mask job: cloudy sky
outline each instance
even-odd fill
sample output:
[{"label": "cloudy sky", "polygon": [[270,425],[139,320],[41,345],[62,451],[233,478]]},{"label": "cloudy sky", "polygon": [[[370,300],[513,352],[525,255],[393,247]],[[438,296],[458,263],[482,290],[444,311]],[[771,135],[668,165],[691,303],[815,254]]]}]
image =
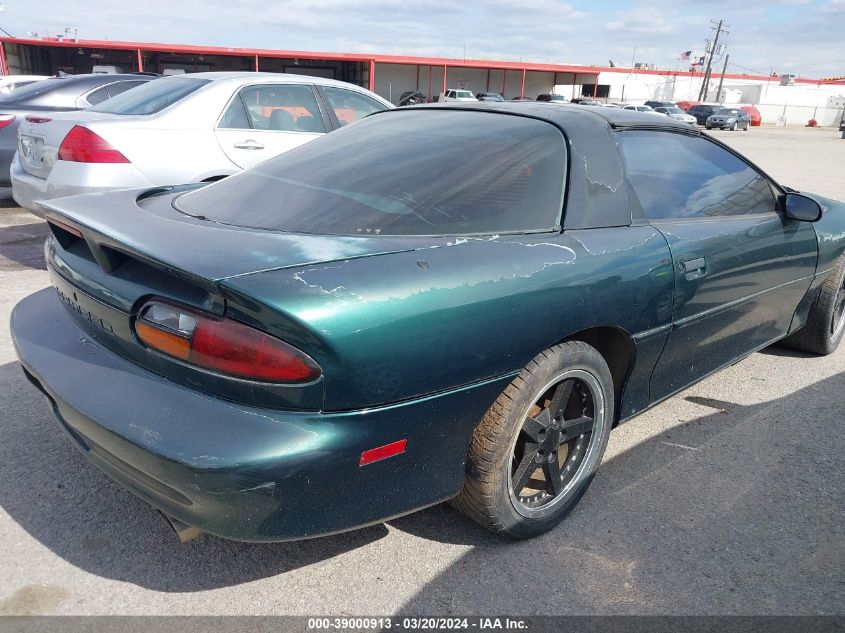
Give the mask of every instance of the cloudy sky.
[{"label": "cloudy sky", "polygon": [[809,77],[845,76],[845,0],[647,0],[643,2],[608,1],[504,0],[465,2],[458,0],[360,0],[148,0],[120,3],[110,0],[7,0],[0,16],[0,26],[14,35],[64,33],[65,27],[78,27],[81,38],[329,51],[375,52],[463,58],[465,43],[470,57],[607,65],[609,59],[620,65],[630,65],[636,46],[636,61],[677,69],[678,51],[703,48],[705,38],[711,37],[710,20],[724,19],[732,26],[726,41],[733,71],[793,73]]}]

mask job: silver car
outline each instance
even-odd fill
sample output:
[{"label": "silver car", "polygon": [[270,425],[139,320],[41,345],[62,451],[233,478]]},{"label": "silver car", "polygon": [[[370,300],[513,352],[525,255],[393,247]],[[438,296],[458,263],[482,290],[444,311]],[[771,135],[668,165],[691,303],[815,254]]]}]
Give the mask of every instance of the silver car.
[{"label": "silver car", "polygon": [[37,201],[112,189],[135,188],[218,180],[308,142],[368,114],[393,107],[388,101],[358,86],[333,80],[289,74],[243,72],[235,73],[197,73],[162,78],[107,101],[89,110],[70,113],[43,113],[20,122],[18,149],[11,166],[13,197],[23,207],[39,215]]},{"label": "silver car", "polygon": [[64,111],[77,111],[91,107],[119,94],[153,80],[158,76],[137,74],[108,75],[102,74],[88,74],[84,75],[66,75],[35,82],[17,89],[7,94],[0,94],[0,186],[9,186],[10,168],[18,143],[18,131],[26,116],[41,118],[45,112]]},{"label": "silver car", "polygon": [[750,125],[750,119],[748,115],[744,110],[737,108],[722,108],[717,110],[707,118],[705,125],[708,130],[715,128],[732,130],[741,129],[748,132]]},{"label": "silver car", "polygon": [[662,106],[654,108],[654,112],[668,116],[670,118],[684,122],[689,124],[695,126],[697,121],[695,117],[688,114],[678,107],[672,106]]}]

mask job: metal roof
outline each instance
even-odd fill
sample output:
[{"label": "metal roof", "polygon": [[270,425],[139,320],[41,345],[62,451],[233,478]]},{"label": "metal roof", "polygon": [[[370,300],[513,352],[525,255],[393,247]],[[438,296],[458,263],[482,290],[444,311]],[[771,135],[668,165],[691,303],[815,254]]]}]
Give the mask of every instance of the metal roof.
[{"label": "metal roof", "polygon": [[[11,37],[0,37],[0,44],[17,44],[46,47],[93,48],[134,51],[142,53],[162,53],[233,56],[268,58],[287,58],[308,60],[351,61],[376,63],[492,69],[503,70],[590,74],[595,75],[603,72],[702,77],[702,73],[693,73],[686,71],[639,69],[616,67],[495,60],[465,59],[394,55],[374,53],[352,53],[210,46],[126,41],[43,38],[39,39]],[[726,73],[724,78],[737,79],[769,80],[774,78],[764,75]],[[833,83],[845,85],[845,81],[797,78],[795,82],[815,84]]]}]

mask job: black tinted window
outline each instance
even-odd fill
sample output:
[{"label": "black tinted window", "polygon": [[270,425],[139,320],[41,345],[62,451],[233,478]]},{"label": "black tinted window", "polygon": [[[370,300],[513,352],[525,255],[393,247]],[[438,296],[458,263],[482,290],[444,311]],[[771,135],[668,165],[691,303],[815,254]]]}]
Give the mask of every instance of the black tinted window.
[{"label": "black tinted window", "polygon": [[667,132],[633,131],[620,134],[620,145],[630,182],[648,219],[658,219],[743,215],[775,211],[775,198],[769,181],[742,160],[714,143],[702,138]]},{"label": "black tinted window", "polygon": [[175,204],[184,212],[231,224],[295,232],[355,235],[443,235],[551,230],[560,221],[565,173],[565,146],[561,133],[550,124],[522,117],[470,111],[407,111],[377,114],[205,188],[181,196]]},{"label": "black tinted window", "polygon": [[156,113],[175,103],[209,82],[205,79],[180,77],[171,79],[167,78],[150,81],[143,85],[118,95],[93,108],[94,111],[126,115],[140,115]]}]

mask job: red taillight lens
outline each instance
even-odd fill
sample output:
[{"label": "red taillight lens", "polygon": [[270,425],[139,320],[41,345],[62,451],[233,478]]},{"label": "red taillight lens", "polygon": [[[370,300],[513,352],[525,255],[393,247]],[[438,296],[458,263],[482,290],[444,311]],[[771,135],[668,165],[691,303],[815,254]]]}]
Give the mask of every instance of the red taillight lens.
[{"label": "red taillight lens", "polygon": [[285,342],[253,328],[229,319],[221,318],[160,301],[151,301],[143,306],[135,325],[135,331],[141,341],[150,348],[192,364],[217,372],[246,379],[278,383],[308,383],[320,377],[321,369],[309,356]]},{"label": "red taillight lens", "polygon": [[59,148],[58,155],[59,160],[87,163],[129,163],[128,159],[104,139],[89,129],[76,124],[68,133],[63,140]]},{"label": "red taillight lens", "polygon": [[15,115],[9,114],[0,114],[0,129],[7,127],[15,121]]}]

